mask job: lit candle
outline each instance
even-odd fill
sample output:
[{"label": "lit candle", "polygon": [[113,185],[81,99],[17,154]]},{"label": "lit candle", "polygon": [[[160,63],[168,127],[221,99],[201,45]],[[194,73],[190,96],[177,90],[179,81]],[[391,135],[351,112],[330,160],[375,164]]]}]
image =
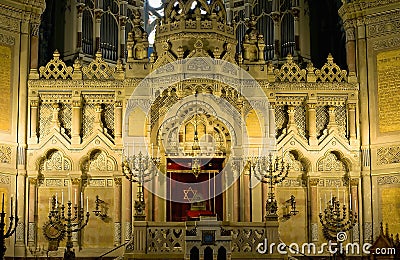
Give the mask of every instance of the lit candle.
[{"label": "lit candle", "polygon": [[326,200],[326,192],[324,195],[324,206],[325,208],[327,203]]},{"label": "lit candle", "polygon": [[89,212],[88,201],[88,197],[87,195],[86,202],[87,212]]},{"label": "lit candle", "polygon": [[51,209],[51,197],[49,197],[49,209]]},{"label": "lit candle", "polygon": [[82,210],[84,206],[83,196],[83,192],[81,192],[81,206]]},{"label": "lit candle", "polygon": [[74,193],[74,204],[77,205],[77,191],[75,188]]},{"label": "lit candle", "polygon": [[354,199],[354,203],[355,207],[354,205],[355,211],[356,214],[357,212],[357,204],[356,199]]},{"label": "lit candle", "polygon": [[64,202],[64,194],[62,190],[62,201],[61,203],[63,206]]},{"label": "lit candle", "polygon": [[68,194],[68,200],[70,203],[71,199],[71,188],[70,183],[69,181]]},{"label": "lit candle", "polygon": [[2,201],[2,213],[4,213],[4,194],[3,192]]},{"label": "lit candle", "polygon": [[151,143],[151,152],[150,156],[153,157],[153,143]]}]

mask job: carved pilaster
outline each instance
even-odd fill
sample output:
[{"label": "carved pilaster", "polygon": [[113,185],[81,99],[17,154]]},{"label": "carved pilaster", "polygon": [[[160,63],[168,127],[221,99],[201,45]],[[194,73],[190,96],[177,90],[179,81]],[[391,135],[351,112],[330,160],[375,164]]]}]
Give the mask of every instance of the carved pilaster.
[{"label": "carved pilaster", "polygon": [[81,130],[81,110],[82,102],[80,98],[81,97],[75,97],[75,98],[72,102],[72,124],[71,137],[71,141],[72,145],[76,145],[80,144],[81,140],[80,132]]},{"label": "carved pilaster", "polygon": [[269,105],[269,137],[271,138],[275,138],[276,133],[275,132],[275,124],[274,120],[275,110],[275,105],[271,103]]},{"label": "carved pilaster", "polygon": [[352,145],[356,139],[356,104],[354,103],[349,103],[348,106],[349,127],[349,132],[350,142]]},{"label": "carved pilaster", "polygon": [[94,125],[94,129],[96,129],[102,132],[103,132],[102,112],[103,110],[102,105],[98,103],[95,106],[95,114]]},{"label": "carved pilaster", "polygon": [[288,114],[288,122],[287,131],[288,133],[292,131],[295,133],[299,132],[298,131],[295,121],[295,115],[294,117],[295,111],[295,106],[289,104],[287,112]]},{"label": "carved pilaster", "polygon": [[60,128],[61,124],[60,125],[59,117],[60,105],[58,103],[54,103],[52,107],[53,108],[52,117],[51,123],[53,128],[60,132]]},{"label": "carved pilaster", "polygon": [[115,143],[118,144],[122,144],[122,101],[119,101],[119,100],[115,102],[115,108],[114,114],[115,114],[114,118],[115,136]]},{"label": "carved pilaster", "polygon": [[337,129],[336,116],[335,112],[336,108],[335,106],[331,105],[328,110],[329,117],[329,121],[327,127],[328,127],[328,131],[330,132]]},{"label": "carved pilaster", "polygon": [[316,132],[316,104],[314,103],[307,103],[307,108],[308,124],[309,140],[309,144],[312,145],[317,145],[318,143]]},{"label": "carved pilaster", "polygon": [[37,100],[31,100],[30,104],[31,116],[31,127],[30,142],[34,144],[38,143],[37,128],[38,130],[38,109],[39,101]]}]

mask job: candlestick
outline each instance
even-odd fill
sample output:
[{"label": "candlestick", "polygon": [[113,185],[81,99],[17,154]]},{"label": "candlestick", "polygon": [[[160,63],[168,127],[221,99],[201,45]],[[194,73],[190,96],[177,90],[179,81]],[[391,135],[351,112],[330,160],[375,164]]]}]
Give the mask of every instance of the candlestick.
[{"label": "candlestick", "polygon": [[62,200],[61,204],[64,205],[64,194],[62,190]]},{"label": "candlestick", "polygon": [[88,201],[88,195],[86,199],[86,205],[87,203],[86,208],[87,206],[87,212],[89,212]]},{"label": "candlestick", "polygon": [[3,192],[2,199],[2,213],[4,213],[4,194]]},{"label": "candlestick", "polygon": [[325,207],[327,203],[326,200],[326,192],[324,195],[324,201]]},{"label": "candlestick", "polygon": [[81,206],[82,210],[84,207],[83,194],[83,192],[81,192]]},{"label": "candlestick", "polygon": [[354,205],[355,211],[356,214],[357,212],[357,204],[356,199],[354,199],[354,203],[355,207]]},{"label": "candlestick", "polygon": [[78,190],[74,189],[74,205],[77,205],[77,191]]}]

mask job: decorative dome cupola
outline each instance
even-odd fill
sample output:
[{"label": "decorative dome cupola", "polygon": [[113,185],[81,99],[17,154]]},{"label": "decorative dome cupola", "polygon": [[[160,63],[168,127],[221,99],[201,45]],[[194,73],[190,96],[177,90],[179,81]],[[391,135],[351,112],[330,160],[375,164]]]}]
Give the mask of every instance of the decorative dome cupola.
[{"label": "decorative dome cupola", "polygon": [[174,0],[166,3],[165,14],[164,18],[160,21],[156,28],[155,45],[158,57],[168,55],[170,59],[180,59],[189,58],[195,56],[203,56],[228,60],[234,63],[236,45],[237,43],[233,26],[227,24],[225,7],[222,0],[210,0],[206,1],[202,0]]}]

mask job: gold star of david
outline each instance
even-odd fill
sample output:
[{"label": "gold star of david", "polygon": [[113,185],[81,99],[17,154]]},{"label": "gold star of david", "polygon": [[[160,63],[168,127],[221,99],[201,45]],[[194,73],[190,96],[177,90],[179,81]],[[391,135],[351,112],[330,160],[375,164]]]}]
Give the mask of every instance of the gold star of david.
[{"label": "gold star of david", "polygon": [[[189,189],[183,190],[184,194],[184,199],[189,201],[191,204],[194,198],[195,199],[197,194],[197,190],[193,190],[192,187],[187,188]],[[192,196],[190,197],[188,196],[191,192]]]}]

